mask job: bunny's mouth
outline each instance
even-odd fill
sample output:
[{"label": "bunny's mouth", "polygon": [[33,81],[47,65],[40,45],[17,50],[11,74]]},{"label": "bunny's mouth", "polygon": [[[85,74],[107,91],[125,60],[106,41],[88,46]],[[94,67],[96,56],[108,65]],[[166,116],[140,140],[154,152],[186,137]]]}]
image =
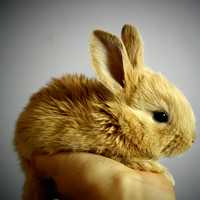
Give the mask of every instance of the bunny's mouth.
[{"label": "bunny's mouth", "polygon": [[170,141],[167,145],[167,146],[162,149],[161,153],[163,156],[172,157],[180,154],[188,150],[191,146],[191,145],[188,141],[187,139],[180,135],[175,135],[174,139]]}]

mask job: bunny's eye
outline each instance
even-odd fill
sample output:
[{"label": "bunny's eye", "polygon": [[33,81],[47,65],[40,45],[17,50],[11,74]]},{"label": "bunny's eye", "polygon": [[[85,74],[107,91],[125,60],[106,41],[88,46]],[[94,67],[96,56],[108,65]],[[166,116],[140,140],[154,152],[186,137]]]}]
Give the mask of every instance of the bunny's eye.
[{"label": "bunny's eye", "polygon": [[158,122],[163,123],[167,123],[169,119],[168,114],[168,113],[161,111],[154,111],[153,114],[153,119]]}]

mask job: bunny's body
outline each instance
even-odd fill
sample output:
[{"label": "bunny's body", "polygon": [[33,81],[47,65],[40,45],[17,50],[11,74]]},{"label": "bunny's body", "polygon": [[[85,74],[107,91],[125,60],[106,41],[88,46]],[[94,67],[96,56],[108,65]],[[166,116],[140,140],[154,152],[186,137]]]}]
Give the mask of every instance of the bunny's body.
[{"label": "bunny's body", "polygon": [[46,153],[50,154],[65,151],[82,151],[103,153],[110,150],[111,151],[115,145],[117,137],[122,136],[122,131],[118,123],[117,116],[110,115],[108,103],[113,101],[115,97],[111,92],[98,81],[94,79],[89,79],[82,75],[66,75],[59,79],[55,79],[48,85],[32,96],[30,103],[20,117],[18,121],[16,142],[18,150],[23,157],[29,159],[33,153]]},{"label": "bunny's body", "polygon": [[[86,78],[84,75],[66,75],[59,79],[54,79],[46,86],[32,96],[29,103],[20,116],[17,122],[15,138],[16,149],[19,154],[23,168],[26,174],[26,180],[23,197],[25,199],[43,199],[47,198],[42,190],[42,187],[35,176],[30,164],[31,158],[34,153],[43,154],[53,154],[59,152],[90,152],[103,155],[119,161],[132,168],[160,173],[167,173],[164,167],[154,161],[164,156],[172,156],[182,153],[190,147],[195,137],[195,119],[190,105],[186,99],[178,89],[160,74],[158,74],[145,67],[143,61],[143,53],[141,41],[139,34],[135,28],[129,25],[125,25],[122,30],[122,41],[115,36],[106,32],[97,30],[92,35],[90,48],[92,57],[93,64],[99,80]],[[36,195],[34,198],[33,191]]]}]

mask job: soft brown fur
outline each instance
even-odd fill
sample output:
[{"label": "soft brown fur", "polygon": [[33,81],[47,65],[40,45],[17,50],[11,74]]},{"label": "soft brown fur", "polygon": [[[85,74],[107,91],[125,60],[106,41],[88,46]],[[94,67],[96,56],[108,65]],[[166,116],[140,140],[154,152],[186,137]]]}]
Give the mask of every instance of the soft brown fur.
[{"label": "soft brown fur", "polygon": [[[33,153],[48,154],[54,154],[58,152],[90,152],[103,155],[119,161],[132,168],[160,173],[167,173],[165,168],[155,161],[164,156],[173,156],[182,153],[190,147],[195,138],[195,119],[190,105],[186,99],[180,91],[160,74],[154,72],[144,66],[143,55],[143,47],[140,35],[134,26],[128,25],[124,25],[122,32],[122,40],[111,34],[100,30],[94,31],[91,38],[90,46],[90,50],[92,58],[92,64],[99,80],[93,79],[89,79],[83,75],[65,75],[61,78],[52,80],[48,85],[32,96],[29,103],[19,117],[16,126],[15,143],[26,177],[23,195],[23,200],[42,199],[48,199],[48,195],[45,191],[41,182],[35,175],[30,163]],[[168,123],[160,123],[155,121],[152,117],[152,112],[157,110],[161,111],[165,111],[169,113],[170,119]]]}]

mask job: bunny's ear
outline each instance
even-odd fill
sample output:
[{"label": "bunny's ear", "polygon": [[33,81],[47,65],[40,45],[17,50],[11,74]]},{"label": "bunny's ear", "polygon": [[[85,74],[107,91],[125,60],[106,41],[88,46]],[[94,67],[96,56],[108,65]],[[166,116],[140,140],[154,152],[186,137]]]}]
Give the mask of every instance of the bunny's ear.
[{"label": "bunny's ear", "polygon": [[125,24],[122,29],[121,33],[121,37],[126,49],[128,56],[133,67],[140,67],[144,65],[143,54],[143,47],[142,40],[140,34],[137,29],[133,26],[131,25]]},{"label": "bunny's ear", "polygon": [[116,36],[106,32],[99,30],[95,30],[92,34],[90,45],[90,51],[92,59],[92,65],[94,68],[96,72],[98,79],[108,88],[114,93],[118,93],[119,92],[124,88],[125,82],[125,75],[127,70],[124,70],[124,66],[126,65],[126,62],[130,62],[127,55],[125,48],[120,40]]}]

